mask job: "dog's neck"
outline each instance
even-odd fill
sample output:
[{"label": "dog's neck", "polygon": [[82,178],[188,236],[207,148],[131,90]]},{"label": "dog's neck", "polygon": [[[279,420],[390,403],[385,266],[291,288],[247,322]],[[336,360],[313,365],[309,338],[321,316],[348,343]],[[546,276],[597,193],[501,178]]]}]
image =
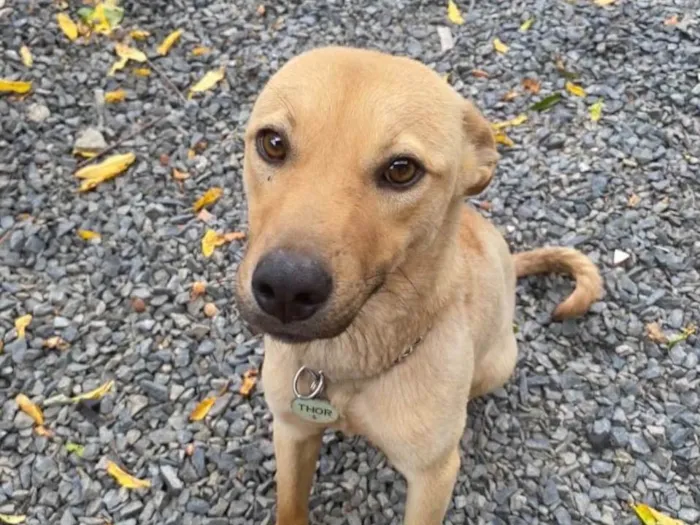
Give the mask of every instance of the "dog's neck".
[{"label": "dog's neck", "polygon": [[[338,337],[289,347],[298,357],[299,363],[315,370],[322,370],[328,380],[335,382],[368,378],[380,374],[395,365],[410,346],[426,335],[445,306],[458,294],[463,293],[459,285],[463,266],[458,238],[460,214],[458,210],[447,219],[433,241],[417,255],[404,262],[388,275],[382,288],[368,300],[348,329]],[[420,345],[414,351],[420,352]]]}]

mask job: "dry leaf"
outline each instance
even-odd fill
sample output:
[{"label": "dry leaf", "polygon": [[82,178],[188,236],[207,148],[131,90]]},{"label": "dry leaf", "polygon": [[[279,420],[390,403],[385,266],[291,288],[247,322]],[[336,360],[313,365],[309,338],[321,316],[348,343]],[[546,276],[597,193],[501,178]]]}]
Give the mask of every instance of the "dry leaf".
[{"label": "dry leaf", "polygon": [[110,70],[107,75],[109,76],[113,76],[116,72],[122,70],[127,64],[129,59],[128,58],[124,58],[122,57],[114,63],[110,69]]},{"label": "dry leaf", "polygon": [[679,20],[678,15],[673,15],[664,20],[664,25],[667,26],[672,26],[677,24]]},{"label": "dry leaf", "polygon": [[58,13],[56,16],[57,21],[59,26],[63,32],[70,41],[75,41],[78,36],[78,28],[74,21],[67,14],[63,13]]},{"label": "dry leaf", "polygon": [[211,229],[208,229],[202,239],[201,244],[202,252],[205,257],[210,257],[213,253],[216,247],[220,246],[226,243],[222,235]]},{"label": "dry leaf", "polygon": [[518,31],[524,32],[529,30],[534,22],[534,18],[530,18],[523,22],[520,27]]},{"label": "dry leaf", "polygon": [[147,56],[141,51],[135,48],[126,45],[118,42],[115,45],[115,52],[119,57],[123,59],[132,60],[136,62],[142,63],[147,61]]},{"label": "dry leaf", "polygon": [[110,103],[123,102],[126,97],[126,91],[122,89],[120,89],[113,91],[109,91],[104,94],[104,100],[106,103]]},{"label": "dry leaf", "polygon": [[245,239],[246,235],[244,232],[231,232],[223,234],[223,239],[227,242],[231,242],[233,241]]},{"label": "dry leaf", "polygon": [[203,312],[206,316],[211,318],[217,315],[218,313],[218,309],[214,303],[206,303],[203,308]]},{"label": "dry leaf", "polygon": [[585,97],[586,95],[584,88],[571,82],[567,81],[565,85],[566,90],[571,94],[578,97]]},{"label": "dry leaf", "polygon": [[216,401],[217,397],[213,396],[212,397],[208,397],[201,401],[190,414],[190,421],[200,421],[205,418],[208,413]]},{"label": "dry leaf", "polygon": [[460,25],[464,24],[464,19],[459,9],[454,0],[448,0],[447,13],[448,18],[453,24]]},{"label": "dry leaf", "polygon": [[98,233],[93,231],[81,229],[77,231],[77,235],[82,239],[88,241],[101,238],[101,235]]},{"label": "dry leaf", "polygon": [[256,384],[258,375],[258,370],[255,368],[251,368],[244,373],[243,380],[242,384],[239,390],[239,394],[246,397],[250,395]]},{"label": "dry leaf", "polygon": [[539,93],[541,85],[540,82],[535,79],[528,78],[524,78],[521,82],[523,89],[533,94]]},{"label": "dry leaf", "polygon": [[107,472],[117,481],[119,485],[125,488],[132,489],[147,488],[151,487],[151,482],[147,480],[142,480],[135,477],[126,472],[115,463],[111,461],[107,461]]},{"label": "dry leaf", "polygon": [[44,419],[43,414],[40,408],[29,399],[26,395],[22,394],[18,394],[15,399],[15,401],[21,410],[31,417],[37,425],[44,425]]},{"label": "dry leaf", "polygon": [[27,314],[17,318],[14,323],[18,339],[24,339],[26,334],[25,333],[26,329],[31,322],[33,318],[31,314]]},{"label": "dry leaf", "polygon": [[206,91],[212,88],[225,77],[225,69],[222,67],[219,69],[207,72],[201,79],[190,88],[189,97],[191,98],[194,94]]},{"label": "dry leaf", "polygon": [[261,4],[257,7],[256,12],[259,16],[264,16],[266,9],[265,5]]},{"label": "dry leaf", "polygon": [[645,504],[633,504],[632,507],[635,511],[637,515],[644,525],[686,525],[682,521],[671,518],[664,514]]},{"label": "dry leaf", "polygon": [[194,299],[206,293],[206,283],[203,281],[197,281],[192,284],[191,293],[191,298]]},{"label": "dry leaf", "polygon": [[204,208],[198,212],[197,217],[198,219],[207,224],[211,223],[215,216],[209,212],[206,208]]},{"label": "dry leaf", "polygon": [[50,349],[67,350],[69,347],[69,343],[59,336],[52,336],[42,342],[42,347]]},{"label": "dry leaf", "polygon": [[8,525],[18,525],[23,524],[26,520],[26,515],[18,515],[0,514],[0,523]]},{"label": "dry leaf", "polygon": [[499,53],[504,54],[508,52],[509,48],[508,46],[499,39],[495,38],[493,41],[493,49]]},{"label": "dry leaf", "polygon": [[491,125],[494,131],[502,130],[507,128],[521,125],[527,121],[528,117],[524,114],[521,114],[516,117],[510,120],[493,123]]},{"label": "dry leaf", "polygon": [[188,149],[187,156],[189,160],[191,160],[195,158],[197,153],[196,152],[194,149]]},{"label": "dry leaf", "polygon": [[15,81],[4,79],[0,79],[0,93],[9,93],[24,94],[30,91],[32,87],[32,81]]},{"label": "dry leaf", "polygon": [[494,139],[497,143],[502,144],[508,147],[512,147],[514,146],[514,142],[505,134],[505,132],[499,130],[494,133]]},{"label": "dry leaf", "polygon": [[627,204],[630,207],[635,207],[641,202],[641,198],[636,194],[632,194],[628,199]]},{"label": "dry leaf", "polygon": [[188,179],[190,177],[189,173],[185,172],[183,172],[175,168],[173,168],[172,173],[173,178],[176,180],[180,181]]},{"label": "dry leaf", "polygon": [[653,322],[646,325],[647,335],[649,339],[655,342],[660,344],[664,344],[668,342],[668,338],[664,333],[657,322]]},{"label": "dry leaf", "polygon": [[147,77],[151,75],[151,69],[147,68],[135,68],[132,73],[136,76],[143,77]]},{"label": "dry leaf", "polygon": [[83,149],[79,148],[75,148],[71,154],[75,155],[88,159],[94,158],[97,154],[97,152],[93,150]]},{"label": "dry leaf", "polygon": [[511,101],[518,97],[520,93],[516,90],[511,90],[507,92],[507,93],[503,95],[502,100],[505,101]]},{"label": "dry leaf", "polygon": [[183,31],[179,29],[170,33],[158,47],[157,49],[158,53],[162,56],[166,55],[181,36]]},{"label": "dry leaf", "polygon": [[668,348],[670,349],[678,343],[683,341],[692,335],[696,334],[696,325],[691,324],[681,329],[681,333],[675,334],[668,338]]},{"label": "dry leaf", "polygon": [[25,45],[20,48],[20,56],[23,63],[27,68],[31,68],[33,64],[33,58],[30,49]]},{"label": "dry leaf", "polygon": [[607,6],[612,4],[616,1],[614,0],[594,0],[594,3],[599,6]]},{"label": "dry leaf", "polygon": [[122,154],[114,155],[99,163],[84,167],[76,172],[75,176],[80,179],[83,179],[80,186],[79,191],[84,192],[92,189],[101,183],[116,177],[122,173],[137,159],[133,153]]},{"label": "dry leaf", "polygon": [[131,31],[130,32],[129,34],[132,39],[139,41],[142,41],[147,39],[150,35],[150,31],[136,29]]},{"label": "dry leaf", "polygon": [[223,189],[217,187],[208,189],[194,204],[193,208],[196,213],[203,208],[210,205],[215,203],[219,199],[223,193]]},{"label": "dry leaf", "polygon": [[489,74],[485,71],[478,69],[475,69],[471,70],[471,75],[477,78],[489,78]]},{"label": "dry leaf", "polygon": [[211,48],[204,46],[196,46],[192,51],[192,55],[197,57],[202,56],[211,52]]},{"label": "dry leaf", "polygon": [[598,122],[602,116],[602,112],[604,105],[603,100],[599,99],[593,104],[589,108],[589,113],[590,117],[593,122]]},{"label": "dry leaf", "polygon": [[46,437],[48,438],[53,437],[54,433],[49,429],[42,425],[40,425],[34,428],[36,434],[42,437]]},{"label": "dry leaf", "polygon": [[75,403],[85,400],[96,400],[100,399],[109,392],[112,388],[114,384],[114,380],[110,380],[105,383],[99,387],[93,390],[70,398],[71,401]]},{"label": "dry leaf", "polygon": [[187,456],[191,456],[193,455],[195,451],[195,447],[194,444],[190,443],[185,447],[185,453]]}]

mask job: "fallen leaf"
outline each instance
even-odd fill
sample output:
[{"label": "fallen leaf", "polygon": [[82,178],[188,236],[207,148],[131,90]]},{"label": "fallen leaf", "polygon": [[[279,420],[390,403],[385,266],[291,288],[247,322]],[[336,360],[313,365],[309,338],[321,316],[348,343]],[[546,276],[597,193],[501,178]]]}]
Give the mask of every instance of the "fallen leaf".
[{"label": "fallen leaf", "polygon": [[223,234],[223,237],[226,242],[230,242],[244,239],[247,235],[243,232],[231,232]]},{"label": "fallen leaf", "polygon": [[521,125],[527,121],[528,119],[527,115],[521,114],[516,117],[510,120],[493,123],[491,124],[492,130],[496,131],[504,129]]},{"label": "fallen leaf", "polygon": [[264,4],[261,4],[257,7],[256,12],[258,15],[259,16],[264,16],[265,12],[266,12],[266,8]]},{"label": "fallen leaf", "polygon": [[566,90],[571,94],[578,97],[585,97],[586,95],[584,88],[569,81],[567,81],[565,85]]},{"label": "fallen leaf", "polygon": [[599,6],[607,6],[612,4],[616,1],[614,0],[594,0],[594,3]]},{"label": "fallen leaf", "polygon": [[122,173],[134,162],[136,157],[133,153],[122,154],[114,155],[99,163],[82,168],[75,173],[76,178],[82,179],[79,191],[84,192],[92,189],[101,183],[116,177]]},{"label": "fallen leaf", "polygon": [[203,281],[197,281],[192,284],[191,293],[191,298],[194,299],[206,293],[206,283]]},{"label": "fallen leaf", "polygon": [[494,134],[494,139],[497,143],[502,144],[508,147],[512,147],[514,146],[514,142],[502,131],[496,131]]},{"label": "fallen leaf", "polygon": [[456,3],[452,0],[448,0],[447,13],[447,17],[453,24],[460,25],[464,24],[464,19]]},{"label": "fallen leaf", "polygon": [[505,101],[511,101],[518,97],[520,93],[516,90],[511,90],[507,92],[507,93],[503,95],[502,100]]},{"label": "fallen leaf", "polygon": [[54,433],[49,429],[42,425],[40,425],[34,428],[36,434],[42,437],[46,437],[48,438],[53,437]]},{"label": "fallen leaf", "polygon": [[203,312],[207,317],[211,318],[217,315],[218,313],[218,309],[214,303],[206,303],[203,308]]},{"label": "fallen leaf", "polygon": [[32,87],[32,81],[15,81],[4,79],[0,79],[0,93],[9,93],[24,94],[30,91]]},{"label": "fallen leaf", "polygon": [[197,218],[203,222],[207,224],[208,224],[213,220],[215,216],[209,212],[206,208],[204,208],[197,214]]},{"label": "fallen leaf", "polygon": [[471,70],[471,75],[477,78],[489,78],[489,74],[485,71],[478,69],[475,69]]},{"label": "fallen leaf", "polygon": [[78,28],[74,21],[67,14],[63,13],[58,13],[56,17],[59,27],[70,41],[75,41],[78,37]]},{"label": "fallen leaf", "polygon": [[195,158],[197,153],[196,152],[194,149],[188,149],[187,156],[189,160],[191,160]]},{"label": "fallen leaf", "polygon": [[93,150],[77,148],[74,148],[72,154],[75,155],[82,157],[86,159],[94,158],[96,156],[98,152]]},{"label": "fallen leaf", "polygon": [[83,457],[84,451],[84,446],[73,442],[68,442],[65,444],[65,448],[68,453],[73,453],[80,457]]},{"label": "fallen leaf", "polygon": [[546,97],[534,104],[528,109],[540,112],[538,111],[544,111],[549,109],[558,103],[559,103],[562,97],[561,93],[557,92]]},{"label": "fallen leaf", "polygon": [[21,410],[31,417],[37,425],[44,425],[44,419],[43,414],[40,408],[29,399],[26,395],[22,394],[18,394],[15,399],[15,401]]},{"label": "fallen leaf", "polygon": [[151,482],[147,480],[142,480],[135,477],[125,471],[115,463],[111,461],[107,461],[107,471],[117,482],[121,486],[125,488],[132,489],[147,488],[151,487]]},{"label": "fallen leaf", "polygon": [[26,334],[25,333],[26,329],[31,322],[33,318],[31,314],[27,314],[17,318],[14,323],[18,339],[24,339]]},{"label": "fallen leaf", "polygon": [[675,334],[668,338],[668,348],[670,349],[678,343],[683,341],[692,335],[696,334],[696,329],[695,325],[691,324],[684,328],[683,328],[679,334]]},{"label": "fallen leaf", "polygon": [[192,52],[192,55],[197,57],[202,56],[211,52],[211,48],[204,46],[198,46],[194,48],[193,48],[191,54]]},{"label": "fallen leaf", "polygon": [[190,174],[186,172],[183,172],[175,168],[173,168],[172,173],[172,175],[175,180],[182,181],[188,179],[190,176]]},{"label": "fallen leaf", "polygon": [[239,394],[245,397],[249,396],[256,384],[258,375],[258,370],[255,368],[251,368],[244,373],[243,380],[242,384],[239,390]]},{"label": "fallen leaf", "polygon": [[493,38],[493,49],[499,53],[504,54],[508,52],[509,48],[508,46],[499,39],[495,38],[494,40]]},{"label": "fallen leaf", "polygon": [[533,94],[539,93],[541,86],[540,82],[535,79],[529,78],[524,78],[521,82],[522,87],[527,91]]},{"label": "fallen leaf", "polygon": [[69,343],[59,336],[52,336],[42,342],[42,347],[50,349],[67,350],[69,347]]},{"label": "fallen leaf", "polygon": [[152,72],[149,68],[135,68],[132,73],[136,76],[142,77],[146,77],[150,76]]},{"label": "fallen leaf", "polygon": [[77,231],[77,235],[82,239],[88,241],[101,238],[101,235],[98,233],[93,231],[81,229]]},{"label": "fallen leaf", "polygon": [[110,380],[105,383],[99,387],[93,390],[70,398],[70,399],[74,403],[86,400],[99,400],[111,390],[114,384],[114,380]]},{"label": "fallen leaf", "polygon": [[596,102],[589,107],[589,113],[590,117],[593,122],[598,122],[602,116],[602,112],[604,104],[602,99],[598,99]]},{"label": "fallen leaf", "polygon": [[25,45],[20,48],[20,56],[23,63],[27,68],[31,68],[33,64],[33,58],[30,49]]},{"label": "fallen leaf", "polygon": [[201,79],[190,88],[189,97],[191,98],[196,93],[204,92],[212,88],[225,77],[225,69],[222,67],[219,69],[207,72]]},{"label": "fallen leaf", "polygon": [[122,89],[117,89],[119,90],[105,92],[104,97],[104,101],[107,103],[112,103],[123,102],[126,97],[126,91]]},{"label": "fallen leaf", "polygon": [[646,329],[648,338],[654,342],[661,344],[664,344],[668,342],[668,338],[664,333],[657,322],[653,322],[646,325]]},{"label": "fallen leaf", "polygon": [[216,401],[217,397],[213,396],[206,398],[199,403],[190,414],[190,421],[200,421],[204,419]]},{"label": "fallen leaf", "polygon": [[158,53],[162,56],[167,55],[167,54],[173,46],[180,38],[183,32],[180,28],[170,33],[157,48]]},{"label": "fallen leaf", "polygon": [[141,51],[135,48],[131,47],[119,42],[115,43],[115,51],[118,56],[123,59],[131,60],[137,62],[142,63],[147,61],[147,56]]},{"label": "fallen leaf", "polygon": [[215,203],[219,199],[223,193],[223,189],[215,187],[208,190],[194,203],[193,208],[196,213],[203,208],[210,205]]},{"label": "fallen leaf", "polygon": [[555,64],[558,72],[565,78],[569,80],[576,80],[580,76],[576,73],[567,70],[564,61],[561,57],[557,57]]},{"label": "fallen leaf", "polygon": [[633,504],[632,507],[635,511],[637,515],[644,525],[686,525],[682,521],[671,518],[664,514],[645,504]]},{"label": "fallen leaf", "polygon": [[129,59],[127,58],[121,57],[114,63],[110,69],[110,70],[107,75],[110,76],[114,76],[114,74],[118,71],[122,70],[127,64]]},{"label": "fallen leaf", "polygon": [[524,32],[528,31],[531,27],[534,22],[534,18],[531,17],[522,23],[519,29],[519,31]]},{"label": "fallen leaf", "polygon": [[129,36],[134,40],[141,41],[145,40],[150,36],[150,32],[145,30],[136,29],[130,31]]},{"label": "fallen leaf", "polygon": [[187,456],[191,456],[193,455],[195,451],[195,447],[194,444],[190,443],[185,447],[185,453]]},{"label": "fallen leaf", "polygon": [[211,229],[208,229],[202,239],[201,243],[201,247],[204,257],[210,257],[214,252],[215,248],[222,245],[226,243],[222,235]]},{"label": "fallen leaf", "polygon": [[142,298],[138,297],[134,297],[131,302],[132,309],[136,312],[139,313],[143,313],[146,309],[147,307],[145,302]]},{"label": "fallen leaf", "polygon": [[26,521],[26,515],[18,515],[0,514],[0,523],[8,525],[20,525]]},{"label": "fallen leaf", "polygon": [[636,194],[632,194],[628,199],[627,204],[630,207],[635,207],[641,202],[641,198]]},{"label": "fallen leaf", "polygon": [[679,19],[678,15],[673,15],[664,20],[664,25],[667,26],[673,26],[678,24],[679,20]]}]

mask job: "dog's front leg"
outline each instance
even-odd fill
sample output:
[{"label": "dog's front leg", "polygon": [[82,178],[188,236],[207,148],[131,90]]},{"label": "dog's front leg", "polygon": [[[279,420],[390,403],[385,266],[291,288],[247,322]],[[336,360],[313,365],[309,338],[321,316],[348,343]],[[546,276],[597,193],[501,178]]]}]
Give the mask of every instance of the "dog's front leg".
[{"label": "dog's front leg", "polygon": [[280,421],[275,420],[273,424],[273,436],[277,473],[276,477],[277,485],[277,525],[308,525],[308,501],[322,439],[322,430],[315,428],[293,425]]}]

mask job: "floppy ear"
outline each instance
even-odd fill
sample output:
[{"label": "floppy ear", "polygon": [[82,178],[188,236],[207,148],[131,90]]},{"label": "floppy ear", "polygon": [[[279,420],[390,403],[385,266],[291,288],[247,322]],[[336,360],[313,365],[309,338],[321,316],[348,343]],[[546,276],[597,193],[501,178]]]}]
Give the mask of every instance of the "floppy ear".
[{"label": "floppy ear", "polygon": [[470,101],[464,100],[462,122],[464,147],[463,152],[463,195],[472,196],[481,193],[491,182],[499,156],[491,127],[487,121]]}]

